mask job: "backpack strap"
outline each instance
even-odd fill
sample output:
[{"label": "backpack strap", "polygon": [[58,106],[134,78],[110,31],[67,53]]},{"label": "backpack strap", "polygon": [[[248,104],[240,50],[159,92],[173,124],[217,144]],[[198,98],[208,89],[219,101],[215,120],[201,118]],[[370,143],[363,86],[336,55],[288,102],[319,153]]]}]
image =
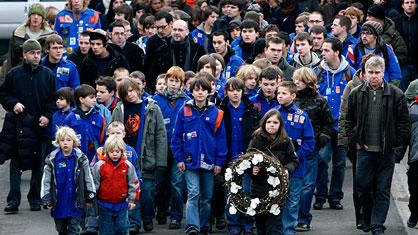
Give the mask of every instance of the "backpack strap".
[{"label": "backpack strap", "polygon": [[215,127],[214,132],[216,133],[222,122],[224,113],[223,110],[218,109],[218,112],[215,124]]}]

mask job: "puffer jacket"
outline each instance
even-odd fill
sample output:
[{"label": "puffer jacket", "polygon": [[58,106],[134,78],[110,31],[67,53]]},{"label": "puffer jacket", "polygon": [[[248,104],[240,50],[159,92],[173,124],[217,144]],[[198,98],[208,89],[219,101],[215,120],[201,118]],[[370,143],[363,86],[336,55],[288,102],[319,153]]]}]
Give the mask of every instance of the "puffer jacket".
[{"label": "puffer jacket", "polygon": [[387,17],[386,17],[384,21],[383,31],[380,35],[384,42],[392,46],[400,65],[405,65],[408,61],[408,50],[405,42],[400,33],[396,29],[394,21],[393,21]]},{"label": "puffer jacket", "polygon": [[[147,179],[154,179],[154,173],[157,167],[167,167],[167,136],[163,116],[160,108],[152,98],[149,97],[144,100],[145,104],[145,118],[142,137],[137,138],[142,141],[138,150],[136,146],[134,146],[139,156],[142,174],[142,178]],[[112,121],[119,121],[124,123],[124,106],[122,102],[119,102],[114,110],[112,114]]]},{"label": "puffer jacket", "polygon": [[[89,166],[89,162],[86,155],[78,148],[74,148],[76,154],[75,171],[75,181],[77,197],[77,207],[82,208],[86,203],[90,203],[94,202],[95,195],[96,191],[92,175]],[[45,161],[44,172],[42,179],[41,188],[41,196],[42,200],[45,205],[50,204],[55,205],[57,201],[57,185],[56,178],[55,159],[60,150],[61,149],[57,148],[48,155]]]},{"label": "puffer jacket", "polygon": [[296,98],[294,102],[296,105],[307,113],[312,124],[314,131],[315,141],[317,149],[323,148],[324,143],[320,140],[320,136],[330,139],[333,131],[333,125],[334,121],[326,99],[316,91],[310,88],[305,88],[305,89],[298,91]]},{"label": "puffer jacket", "polygon": [[347,111],[348,101],[348,97],[352,90],[357,87],[364,83],[360,77],[360,70],[358,70],[354,75],[352,81],[348,82],[341,97],[340,111],[339,114],[338,126],[339,130],[338,135],[338,146],[345,147],[349,146],[348,145],[348,139],[346,133],[345,127],[345,123]]}]

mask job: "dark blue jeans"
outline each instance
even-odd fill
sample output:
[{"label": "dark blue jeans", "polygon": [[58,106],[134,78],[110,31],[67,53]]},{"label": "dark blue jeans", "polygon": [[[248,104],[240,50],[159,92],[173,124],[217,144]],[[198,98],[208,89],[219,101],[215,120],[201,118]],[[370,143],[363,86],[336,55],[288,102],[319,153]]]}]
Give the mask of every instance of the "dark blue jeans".
[{"label": "dark blue jeans", "polygon": [[149,179],[142,179],[141,188],[140,206],[141,208],[141,218],[144,223],[151,223],[155,215],[155,197],[156,187],[155,180]]},{"label": "dark blue jeans", "polygon": [[181,221],[183,217],[183,206],[184,208],[183,198],[185,190],[185,186],[186,187],[184,174],[178,170],[177,165],[177,163],[173,160],[171,164],[171,208],[170,217],[172,220],[176,220]]},{"label": "dark blue jeans", "polygon": [[56,230],[59,235],[76,235],[80,234],[81,231],[80,220],[79,218],[74,218],[56,219],[57,218],[54,219]]},{"label": "dark blue jeans", "polygon": [[129,227],[128,212],[127,208],[119,211],[113,211],[105,207],[99,205],[99,234],[102,235],[128,235],[129,233]]},{"label": "dark blue jeans", "polygon": [[300,203],[299,208],[298,223],[310,225],[312,220],[312,215],[310,212],[313,197],[315,189],[318,170],[318,160],[319,156],[317,151],[315,151],[310,158],[305,159],[305,174],[303,179],[303,183],[302,190],[300,196]]},{"label": "dark blue jeans", "polygon": [[[337,147],[337,138],[332,138],[330,142],[323,148],[319,151],[318,174],[316,184],[316,201],[320,202],[324,202],[328,199],[329,202],[334,202],[342,200],[344,194],[342,190],[344,178],[346,164],[346,152],[344,149]],[[328,191],[328,166],[331,160],[332,158],[332,173],[330,186]]]},{"label": "dark blue jeans", "polygon": [[384,225],[390,204],[390,195],[392,179],[395,165],[395,158],[393,152],[384,155],[380,152],[369,152],[362,149],[357,151],[356,179],[357,189],[363,208],[367,208],[369,201],[364,199],[364,197],[369,195],[370,190],[373,192],[373,206],[371,212],[371,219],[370,224],[374,227],[380,227]]}]

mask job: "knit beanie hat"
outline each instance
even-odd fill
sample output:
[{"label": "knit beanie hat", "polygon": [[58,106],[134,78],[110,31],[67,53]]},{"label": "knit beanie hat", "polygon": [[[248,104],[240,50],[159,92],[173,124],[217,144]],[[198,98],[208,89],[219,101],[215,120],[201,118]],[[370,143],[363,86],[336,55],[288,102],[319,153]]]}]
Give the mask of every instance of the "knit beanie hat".
[{"label": "knit beanie hat", "polygon": [[412,81],[405,92],[405,95],[408,100],[411,100],[418,96],[418,79],[413,81]]},{"label": "knit beanie hat", "polygon": [[385,18],[385,11],[383,7],[384,6],[373,4],[368,9],[367,14],[378,19],[384,20]]},{"label": "knit beanie hat", "polygon": [[368,20],[370,21],[366,21],[362,26],[362,31],[367,30],[371,32],[376,36],[378,36],[383,32],[383,28],[381,24],[377,22]]},{"label": "knit beanie hat", "polygon": [[35,50],[42,50],[40,43],[37,40],[33,39],[30,39],[26,40],[23,44],[23,53],[24,53]]},{"label": "knit beanie hat", "polygon": [[41,16],[45,19],[46,17],[46,13],[45,9],[42,4],[38,3],[35,3],[31,5],[28,12],[28,17],[33,14],[37,14]]}]

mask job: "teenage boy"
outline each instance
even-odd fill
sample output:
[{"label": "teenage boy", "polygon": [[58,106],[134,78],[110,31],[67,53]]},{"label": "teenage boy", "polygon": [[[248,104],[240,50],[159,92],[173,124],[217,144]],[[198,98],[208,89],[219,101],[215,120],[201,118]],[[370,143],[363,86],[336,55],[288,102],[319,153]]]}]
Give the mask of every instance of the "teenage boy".
[{"label": "teenage boy", "polygon": [[351,46],[355,46],[357,42],[357,41],[349,32],[349,31],[351,27],[351,19],[346,16],[341,15],[337,15],[334,20],[331,26],[333,36],[340,40],[342,44],[342,55],[345,56],[347,55],[347,51],[350,45]]},{"label": "teenage boy", "polygon": [[[153,98],[161,109],[163,116],[167,132],[167,138],[169,144],[172,138],[173,129],[179,109],[184,105],[184,103],[191,99],[180,89],[183,87],[185,75],[183,69],[177,66],[173,66],[167,71],[165,79],[167,86],[165,89],[163,94],[157,93]],[[184,176],[178,169],[173,157],[172,152],[168,148],[168,165],[170,173],[171,191],[171,205],[169,229],[179,229],[181,225],[181,221],[183,217],[183,194],[185,187]],[[165,210],[159,213],[157,211],[157,220],[159,215],[165,214]]]},{"label": "teenage boy", "polygon": [[119,101],[117,97],[116,96],[116,91],[117,87],[116,83],[113,79],[112,77],[102,77],[97,80],[96,80],[97,102],[98,104],[102,104],[104,106],[111,112],[113,111],[116,106],[117,102]]},{"label": "teenage boy", "polygon": [[100,114],[99,110],[95,108],[96,102],[96,91],[93,87],[83,84],[76,88],[74,92],[74,96],[76,107],[65,119],[63,125],[66,125],[74,129],[80,138],[81,143],[80,148],[86,155],[90,161],[91,161],[96,151],[96,149],[104,143],[104,141],[106,130],[106,121],[104,117]]},{"label": "teenage boy", "polygon": [[259,30],[260,32],[259,24],[252,20],[244,20],[241,25],[241,39],[240,39],[238,44],[232,48],[235,52],[236,55],[243,59],[243,61],[248,62],[246,63],[251,63],[253,59],[253,50],[254,44],[256,40],[259,36]]},{"label": "teenage boy", "polygon": [[303,180],[305,169],[305,159],[314,152],[315,147],[314,132],[311,122],[307,113],[296,106],[293,102],[296,97],[297,88],[293,81],[284,81],[279,84],[277,98],[280,104],[278,107],[285,124],[285,128],[295,148],[299,161],[299,166],[290,176],[289,194],[286,201],[283,211],[283,230],[284,234],[295,234],[299,208],[300,196],[303,185]]},{"label": "teenage boy", "polygon": [[223,57],[225,64],[224,75],[226,79],[230,78],[235,77],[236,74],[239,68],[244,62],[239,56],[235,55],[235,53],[231,48],[229,45],[229,42],[227,33],[222,31],[217,31],[212,34],[212,45],[215,52],[215,53],[219,54]]},{"label": "teenage boy", "polygon": [[78,47],[76,51],[66,57],[70,60],[76,65],[79,72],[80,72],[81,66],[84,59],[88,54],[91,47],[90,42],[90,37],[88,33],[86,31],[79,34]]},{"label": "teenage boy", "polygon": [[293,57],[293,61],[292,65],[296,68],[305,67],[314,68],[319,65],[319,64],[321,60],[317,54],[313,52],[312,51],[312,37],[307,32],[304,32],[297,34],[294,39],[294,43],[296,46],[297,52]]},{"label": "teenage boy", "polygon": [[[227,140],[228,149],[227,162],[228,163],[238,158],[247,149],[253,133],[257,128],[260,119],[260,115],[257,109],[252,104],[248,97],[244,95],[245,87],[244,82],[238,78],[230,78],[225,85],[226,97],[222,102],[220,106],[224,113],[224,118]],[[245,234],[253,234],[253,218],[240,213],[233,215],[226,210],[228,225],[228,230],[229,234],[240,234],[242,231]],[[250,182],[244,178],[244,184],[247,183],[248,187]]]},{"label": "teenage boy", "polygon": [[316,25],[312,27],[310,31],[310,35],[312,36],[312,51],[316,53],[321,59],[322,57],[322,46],[324,42],[324,41],[327,37],[327,32],[324,26]]},{"label": "teenage boy", "polygon": [[209,38],[212,33],[213,26],[215,21],[216,21],[220,14],[219,9],[215,7],[211,6],[210,5],[203,13],[203,22],[193,31],[191,33],[193,40],[204,48],[206,53],[208,53],[208,49],[211,47]]},{"label": "teenage boy", "polygon": [[57,90],[63,87],[70,87],[73,89],[80,85],[80,80],[77,68],[75,64],[69,60],[63,57],[63,53],[64,49],[62,37],[56,34],[51,34],[45,41],[45,46],[47,54],[41,61],[42,65],[52,70],[56,78],[55,82],[56,90]]},{"label": "teenage boy", "polygon": [[[331,209],[342,210],[343,206],[340,201],[342,200],[343,196],[342,188],[343,184],[345,168],[346,155],[345,151],[337,147],[338,120],[342,94],[347,83],[356,72],[348,63],[342,53],[342,42],[336,38],[327,38],[323,44],[322,51],[323,59],[320,64],[315,70],[318,77],[318,90],[320,94],[326,97],[334,120],[333,133],[331,133],[331,140],[319,154],[318,173],[316,188],[316,201],[314,205],[314,209],[322,209],[327,198]],[[328,165],[332,158],[333,162],[333,169],[329,192],[327,184],[328,180]]]},{"label": "teenage boy", "polygon": [[185,231],[187,235],[208,234],[209,226],[208,220],[210,215],[214,181],[214,175],[219,175],[226,159],[227,151],[226,135],[223,117],[223,111],[219,110],[214,104],[208,101],[208,95],[212,89],[208,77],[212,75],[205,73],[198,73],[195,78],[191,81],[190,88],[194,99],[189,101],[179,110],[173,132],[171,146],[172,151],[179,170],[184,173],[187,187],[188,194],[186,206],[186,222]]},{"label": "teenage boy", "polygon": [[285,80],[291,80],[295,69],[293,66],[289,65],[285,58],[285,54],[286,46],[285,41],[281,38],[277,37],[273,37],[266,40],[266,46],[264,50],[266,58],[274,65],[278,67],[283,71]]},{"label": "teenage boy", "polygon": [[267,67],[261,71],[259,82],[260,88],[255,96],[249,98],[252,102],[254,107],[259,111],[261,116],[262,116],[268,111],[279,104],[278,103],[276,96],[278,81],[279,74],[275,68],[271,67]]}]

